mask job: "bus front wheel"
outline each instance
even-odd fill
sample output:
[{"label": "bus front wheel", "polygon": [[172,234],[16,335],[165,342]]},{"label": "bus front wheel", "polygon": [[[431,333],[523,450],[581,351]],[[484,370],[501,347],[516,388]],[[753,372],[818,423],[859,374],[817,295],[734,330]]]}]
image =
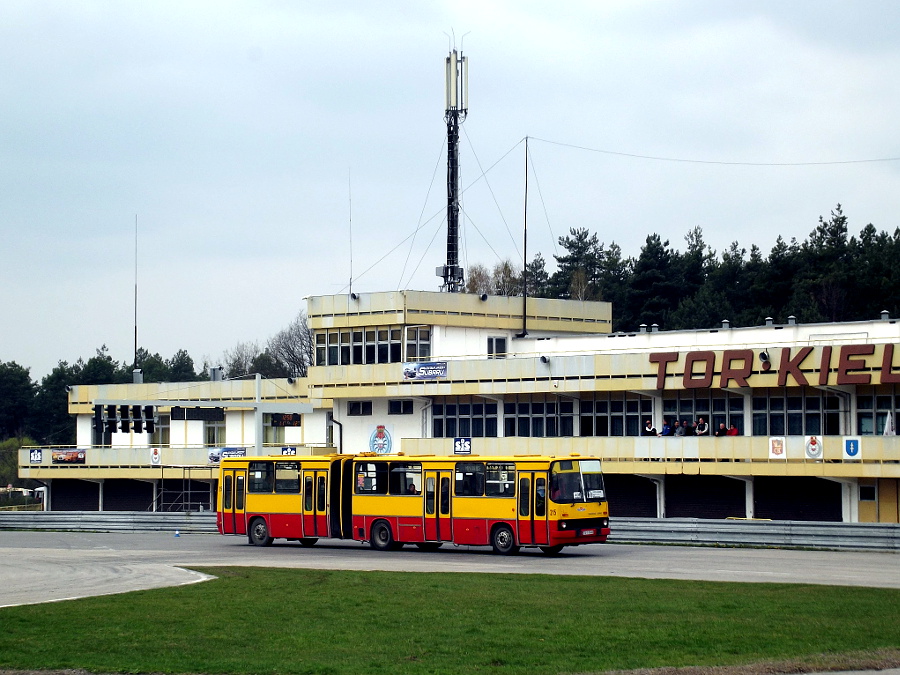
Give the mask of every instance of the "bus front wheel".
[{"label": "bus front wheel", "polygon": [[372,548],[381,551],[391,550],[396,548],[390,525],[385,521],[381,520],[372,525],[370,536],[370,544]]},{"label": "bus front wheel", "polygon": [[519,548],[515,543],[515,538],[512,529],[507,525],[499,525],[494,528],[492,534],[491,541],[494,552],[503,555],[512,555],[518,552]]},{"label": "bus front wheel", "polygon": [[548,555],[557,555],[561,552],[565,545],[554,545],[552,546],[540,546],[541,551]]},{"label": "bus front wheel", "polygon": [[314,546],[317,542],[318,538],[309,537],[307,538],[301,538],[298,542],[304,547],[310,547]]},{"label": "bus front wheel", "polygon": [[269,534],[267,524],[263,518],[256,518],[251,524],[249,531],[249,537],[252,544],[258,546],[268,546],[272,544],[273,539]]}]

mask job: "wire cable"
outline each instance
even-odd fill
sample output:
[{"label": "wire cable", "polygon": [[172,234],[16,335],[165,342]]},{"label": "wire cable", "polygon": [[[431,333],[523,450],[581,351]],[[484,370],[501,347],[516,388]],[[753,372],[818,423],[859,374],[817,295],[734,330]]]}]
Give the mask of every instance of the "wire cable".
[{"label": "wire cable", "polygon": [[[427,206],[429,197],[435,181],[437,173],[444,150],[446,140],[442,138],[441,146],[437,160],[434,169],[430,184],[427,191],[426,196],[419,218],[419,226],[421,227],[423,215]],[[407,265],[415,243],[415,236],[418,231],[419,227],[413,232],[413,236],[400,277],[397,290],[400,290]]]},{"label": "wire cable", "polygon": [[480,161],[472,143],[470,138],[464,128],[463,129],[464,133],[481,172],[495,205],[513,244],[517,257],[520,257],[519,250],[515,239],[503,214],[494,192],[481,165]]},{"label": "wire cable", "polygon": [[[529,162],[531,166],[531,170],[535,180],[539,196],[545,216],[545,218],[551,238],[554,249],[554,257],[558,257],[557,239],[552,229],[545,201],[543,197],[535,167],[534,166],[534,155],[533,151],[529,153]],[[524,262],[527,266],[527,261]]]},{"label": "wire cable", "polygon": [[759,167],[788,167],[819,166],[890,162],[900,161],[900,157],[875,158],[848,160],[820,161],[786,162],[752,162],[738,161],[704,160],[645,155],[594,148],[534,137],[529,137],[533,140],[553,145],[609,155],[637,159],[667,162],[715,165]]}]

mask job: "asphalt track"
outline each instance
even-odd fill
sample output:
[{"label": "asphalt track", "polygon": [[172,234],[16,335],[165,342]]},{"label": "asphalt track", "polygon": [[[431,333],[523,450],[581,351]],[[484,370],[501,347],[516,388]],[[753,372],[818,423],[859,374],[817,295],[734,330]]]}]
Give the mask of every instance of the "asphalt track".
[{"label": "asphalt track", "polygon": [[110,533],[2,531],[0,535],[0,607],[44,602],[201,582],[208,578],[188,568],[200,566],[240,566],[436,572],[528,573],[750,582],[791,583],[900,588],[900,556],[895,553],[604,544],[565,549],[561,556],[549,557],[534,549],[526,549],[516,556],[496,556],[488,549],[447,546],[436,552],[422,552],[410,546],[395,552],[379,552],[359,543],[323,540],[311,549],[280,540],[268,548],[251,547],[244,538],[205,534],[176,536],[172,533]]}]

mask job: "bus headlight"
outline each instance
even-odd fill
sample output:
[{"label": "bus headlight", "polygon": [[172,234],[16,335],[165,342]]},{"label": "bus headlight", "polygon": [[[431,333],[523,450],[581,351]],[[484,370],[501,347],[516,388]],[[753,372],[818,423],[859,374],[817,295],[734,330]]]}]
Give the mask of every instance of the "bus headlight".
[{"label": "bus headlight", "polygon": [[559,529],[564,530],[568,529],[568,524],[565,520],[561,520],[560,522],[559,520]]}]

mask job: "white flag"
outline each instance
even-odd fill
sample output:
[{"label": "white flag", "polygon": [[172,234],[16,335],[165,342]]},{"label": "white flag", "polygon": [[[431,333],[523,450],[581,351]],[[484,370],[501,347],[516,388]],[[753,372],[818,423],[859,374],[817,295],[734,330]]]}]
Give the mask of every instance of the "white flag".
[{"label": "white flag", "polygon": [[886,419],[885,426],[883,432],[883,436],[895,436],[896,434],[894,426],[893,414],[889,412]]}]

